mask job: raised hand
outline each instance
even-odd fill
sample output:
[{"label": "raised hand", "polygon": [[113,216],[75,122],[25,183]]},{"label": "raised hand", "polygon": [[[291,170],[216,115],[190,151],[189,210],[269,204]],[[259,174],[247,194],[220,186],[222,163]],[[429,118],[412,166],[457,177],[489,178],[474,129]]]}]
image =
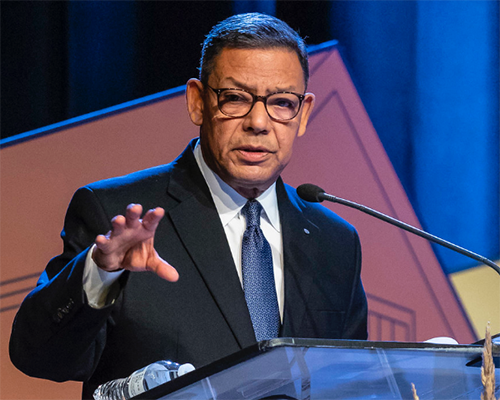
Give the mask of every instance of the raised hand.
[{"label": "raised hand", "polygon": [[112,219],[112,230],[105,235],[98,235],[95,241],[96,246],[92,255],[93,259],[99,268],[110,272],[124,269],[132,271],[152,271],[162,278],[172,282],[177,281],[179,276],[175,268],[160,257],[154,248],[154,237],[157,226],[164,215],[164,210],[160,207],[147,211],[141,220],[142,208],[141,204],[130,204],[127,208],[125,216],[119,215]]}]

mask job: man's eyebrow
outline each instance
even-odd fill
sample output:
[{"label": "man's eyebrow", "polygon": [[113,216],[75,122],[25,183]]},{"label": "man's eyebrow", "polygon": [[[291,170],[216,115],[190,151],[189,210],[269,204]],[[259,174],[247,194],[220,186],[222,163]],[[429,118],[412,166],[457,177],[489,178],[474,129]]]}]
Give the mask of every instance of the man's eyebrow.
[{"label": "man's eyebrow", "polygon": [[[256,89],[255,88],[242,83],[236,79],[232,77],[226,77],[221,80],[225,82],[227,81],[231,81],[227,83],[222,84],[226,88],[234,88],[243,89],[250,92],[255,93]],[[291,85],[290,85],[286,87],[277,87],[271,90],[266,90],[267,94],[278,92],[296,91],[296,89]]]},{"label": "man's eyebrow", "polygon": [[238,81],[238,80],[232,77],[226,77],[221,80],[225,82],[229,81],[228,83],[224,83],[223,86],[227,87],[243,89],[246,90],[251,91],[255,90],[255,89]]}]

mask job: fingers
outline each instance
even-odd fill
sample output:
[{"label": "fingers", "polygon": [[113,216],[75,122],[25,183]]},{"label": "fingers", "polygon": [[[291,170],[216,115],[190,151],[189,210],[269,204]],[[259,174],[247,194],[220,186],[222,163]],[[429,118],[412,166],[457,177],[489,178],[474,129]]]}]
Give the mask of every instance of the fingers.
[{"label": "fingers", "polygon": [[141,225],[140,224],[140,217],[142,213],[142,206],[139,204],[129,204],[126,211],[125,223],[128,228],[136,228]]},{"label": "fingers", "polygon": [[105,235],[98,235],[95,240],[96,248],[93,253],[93,258],[97,265],[104,270],[111,271],[122,269],[128,269],[132,271],[141,271],[148,270],[153,271],[166,280],[174,282],[178,279],[178,274],[175,269],[162,259],[158,255],[154,248],[154,235],[160,221],[165,213],[164,208],[149,209],[141,220],[142,208],[141,204],[129,204],[124,215],[117,215],[111,220],[112,230]]},{"label": "fingers", "polygon": [[95,243],[99,249],[103,249],[106,245],[108,242],[108,238],[111,233],[111,230],[106,236],[104,235],[98,235],[95,240]]},{"label": "fingers", "polygon": [[149,210],[148,211],[145,215],[142,221],[144,228],[150,231],[155,231],[160,221],[163,217],[165,213],[163,208],[159,207],[157,207],[157,208]]},{"label": "fingers", "polygon": [[139,204],[130,204],[127,208],[125,215],[117,215],[111,220],[112,228],[111,235],[107,236],[111,238],[122,235],[127,230],[136,230],[141,229],[141,226],[150,232],[154,232],[165,213],[163,208],[159,207],[154,209],[148,210],[143,219],[140,219],[142,212],[142,206]]},{"label": "fingers", "polygon": [[113,218],[111,222],[112,226],[112,230],[108,237],[112,237],[121,235],[124,231],[127,225],[127,222],[125,217],[121,215],[118,215]]},{"label": "fingers", "polygon": [[121,215],[117,215],[111,220],[112,228],[111,234],[107,237],[114,237],[122,235],[126,229],[136,229],[140,227],[140,217],[142,213],[142,206],[139,204],[131,204],[127,207],[125,216]]}]

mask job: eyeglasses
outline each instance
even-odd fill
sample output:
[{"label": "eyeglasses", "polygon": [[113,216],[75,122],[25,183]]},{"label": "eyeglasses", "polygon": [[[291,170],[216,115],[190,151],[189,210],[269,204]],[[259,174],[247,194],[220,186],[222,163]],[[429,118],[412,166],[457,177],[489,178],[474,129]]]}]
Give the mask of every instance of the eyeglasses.
[{"label": "eyeglasses", "polygon": [[305,95],[292,92],[278,92],[272,93],[266,96],[258,96],[243,89],[231,88],[225,88],[215,89],[207,84],[207,86],[217,94],[218,108],[224,115],[236,118],[245,116],[249,114],[257,101],[262,101],[268,114],[273,120],[282,121],[287,121],[293,119],[298,113]]}]

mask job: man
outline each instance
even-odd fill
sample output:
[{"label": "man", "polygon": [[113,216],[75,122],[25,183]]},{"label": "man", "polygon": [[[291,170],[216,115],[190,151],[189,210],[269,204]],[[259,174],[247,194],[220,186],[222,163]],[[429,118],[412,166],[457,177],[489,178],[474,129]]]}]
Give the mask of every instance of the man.
[{"label": "man", "polygon": [[160,358],[191,363],[199,367],[244,348],[259,340],[280,336],[366,339],[366,301],[360,279],[360,245],[355,229],[321,205],[305,203],[278,177],[291,158],[294,139],[303,135],[314,104],[314,95],[306,92],[308,76],[307,54],[303,40],[281,20],[261,14],[244,14],[231,17],[214,27],[203,45],[200,80],[191,79],[186,86],[187,108],[192,121],[200,127],[200,134],[173,163],[87,186],[76,191],[67,212],[63,233],[64,252],[50,261],[36,288],[25,298],[14,323],[10,346],[11,359],[16,366],[28,375],[60,381],[84,380],[83,396],[88,399],[99,384],[128,374]]}]

